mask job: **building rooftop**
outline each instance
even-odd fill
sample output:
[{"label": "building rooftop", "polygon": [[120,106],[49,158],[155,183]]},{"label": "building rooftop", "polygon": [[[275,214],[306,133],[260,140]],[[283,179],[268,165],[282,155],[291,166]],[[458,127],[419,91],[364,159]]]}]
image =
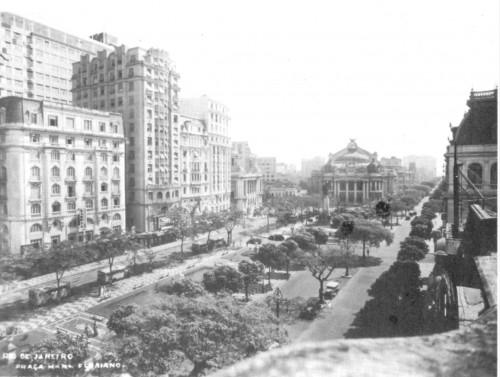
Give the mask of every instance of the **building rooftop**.
[{"label": "building rooftop", "polygon": [[497,144],[497,88],[496,90],[477,92],[472,91],[467,104],[470,108],[464,117],[457,129],[453,132],[455,141],[459,145]]},{"label": "building rooftop", "polygon": [[216,373],[212,377],[311,377],[320,376],[353,377],[391,376],[448,377],[497,376],[497,314],[496,307],[487,311],[476,321],[458,330],[430,336],[399,338],[358,339],[298,344],[262,353]]}]

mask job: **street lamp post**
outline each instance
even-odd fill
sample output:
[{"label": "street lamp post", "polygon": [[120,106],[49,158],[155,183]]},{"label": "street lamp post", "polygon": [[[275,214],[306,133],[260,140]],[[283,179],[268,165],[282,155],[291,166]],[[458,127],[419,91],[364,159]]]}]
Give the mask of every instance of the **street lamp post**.
[{"label": "street lamp post", "polygon": [[281,290],[278,288],[276,288],[273,294],[276,302],[276,314],[277,318],[279,318],[280,302],[283,297]]}]

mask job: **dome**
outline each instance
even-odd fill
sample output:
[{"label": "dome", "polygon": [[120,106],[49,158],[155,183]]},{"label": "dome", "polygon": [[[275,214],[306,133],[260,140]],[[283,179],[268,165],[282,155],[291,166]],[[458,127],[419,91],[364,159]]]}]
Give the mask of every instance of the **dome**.
[{"label": "dome", "polygon": [[352,153],[356,151],[358,148],[357,143],[356,145],[355,139],[350,139],[350,141],[347,146],[347,148],[348,152]]}]

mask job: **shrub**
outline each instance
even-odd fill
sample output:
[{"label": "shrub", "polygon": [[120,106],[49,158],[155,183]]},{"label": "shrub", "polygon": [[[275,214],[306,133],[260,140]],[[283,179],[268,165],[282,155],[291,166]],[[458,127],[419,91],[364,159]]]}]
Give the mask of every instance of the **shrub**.
[{"label": "shrub", "polygon": [[174,279],[165,284],[158,287],[158,291],[171,295],[183,296],[188,297],[197,297],[206,293],[202,285],[188,278],[182,278],[180,279]]}]

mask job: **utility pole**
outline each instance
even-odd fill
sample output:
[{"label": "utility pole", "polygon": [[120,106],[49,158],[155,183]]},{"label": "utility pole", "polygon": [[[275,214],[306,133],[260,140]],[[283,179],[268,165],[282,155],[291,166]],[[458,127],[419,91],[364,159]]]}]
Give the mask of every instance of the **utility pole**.
[{"label": "utility pole", "polygon": [[454,154],[453,177],[453,214],[452,235],[453,238],[458,238],[459,214],[459,168],[457,156],[457,146],[456,137],[455,135],[454,146]]}]

